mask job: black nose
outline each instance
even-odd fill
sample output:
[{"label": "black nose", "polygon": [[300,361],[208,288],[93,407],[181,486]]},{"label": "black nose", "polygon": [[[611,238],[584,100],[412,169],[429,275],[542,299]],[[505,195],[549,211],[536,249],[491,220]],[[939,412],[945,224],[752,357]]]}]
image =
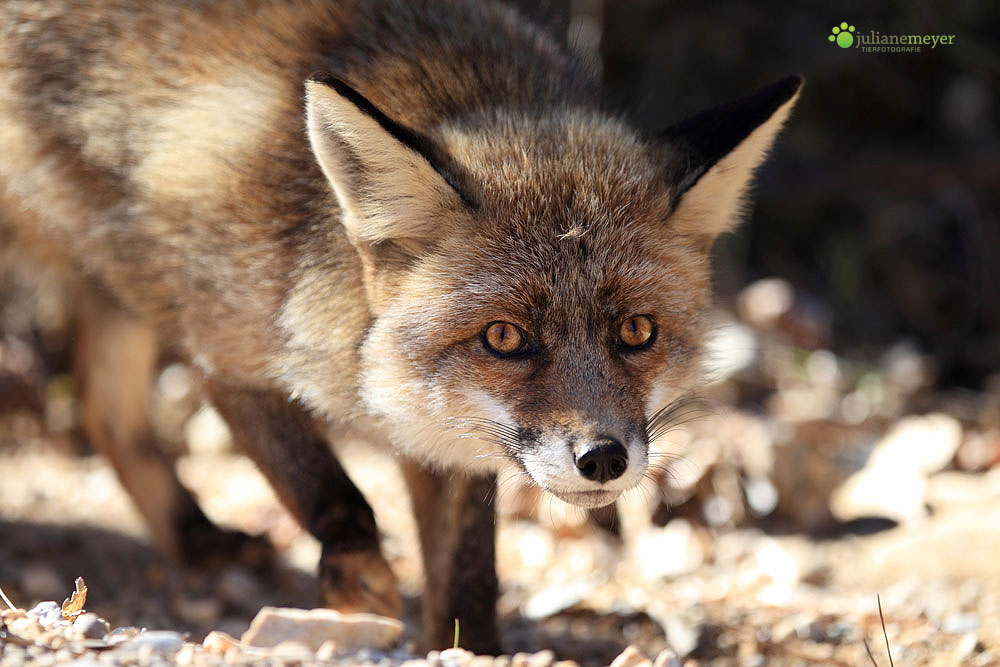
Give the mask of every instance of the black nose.
[{"label": "black nose", "polygon": [[609,438],[605,438],[589,443],[579,451],[576,457],[576,466],[583,477],[589,480],[603,483],[622,477],[628,466],[628,455],[624,446],[616,440]]}]

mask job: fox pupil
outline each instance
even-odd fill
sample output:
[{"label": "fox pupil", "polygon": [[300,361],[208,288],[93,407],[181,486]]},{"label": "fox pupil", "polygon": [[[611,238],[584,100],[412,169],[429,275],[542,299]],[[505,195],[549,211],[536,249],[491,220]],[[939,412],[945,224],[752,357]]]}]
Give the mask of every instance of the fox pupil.
[{"label": "fox pupil", "polygon": [[488,326],[485,336],[485,342],[488,347],[495,352],[502,354],[510,354],[519,350],[522,344],[523,337],[520,330],[515,326],[508,323],[498,322]]}]

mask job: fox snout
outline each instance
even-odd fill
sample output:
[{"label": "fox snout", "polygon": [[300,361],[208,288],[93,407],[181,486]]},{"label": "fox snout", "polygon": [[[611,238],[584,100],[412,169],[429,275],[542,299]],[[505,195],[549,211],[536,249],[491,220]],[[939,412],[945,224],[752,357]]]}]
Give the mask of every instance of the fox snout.
[{"label": "fox snout", "polygon": [[620,478],[626,471],[628,467],[628,452],[622,444],[615,439],[608,437],[574,448],[574,461],[579,474],[586,479],[602,484]]},{"label": "fox snout", "polygon": [[616,500],[619,495],[637,485],[644,475],[647,467],[647,441],[644,431],[627,438],[620,438],[584,429],[575,432],[558,427],[547,430],[528,431],[517,450],[511,454],[538,485],[566,502],[587,508],[604,506]]}]

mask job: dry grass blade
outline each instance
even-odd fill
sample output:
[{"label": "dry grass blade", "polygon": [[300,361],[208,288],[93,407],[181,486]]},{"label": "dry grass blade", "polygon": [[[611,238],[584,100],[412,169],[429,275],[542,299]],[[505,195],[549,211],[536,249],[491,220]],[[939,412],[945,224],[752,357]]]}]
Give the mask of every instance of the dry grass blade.
[{"label": "dry grass blade", "polygon": [[867,638],[863,638],[863,643],[866,650],[868,656],[872,663],[875,667],[879,667],[879,666],[873,655]]},{"label": "dry grass blade", "polygon": [[881,605],[880,597],[877,593],[877,601],[881,625],[886,646],[888,658],[890,663],[890,667],[895,667],[891,655],[891,650],[887,634],[884,617]]},{"label": "dry grass blade", "polygon": [[4,592],[2,588],[0,588],[0,597],[7,606],[11,609],[16,609],[15,605],[13,604]]},{"label": "dry grass blade", "polygon": [[87,588],[83,577],[78,577],[75,582],[75,591],[70,598],[64,600],[61,609],[63,617],[67,620],[72,620],[83,611],[87,595]]}]

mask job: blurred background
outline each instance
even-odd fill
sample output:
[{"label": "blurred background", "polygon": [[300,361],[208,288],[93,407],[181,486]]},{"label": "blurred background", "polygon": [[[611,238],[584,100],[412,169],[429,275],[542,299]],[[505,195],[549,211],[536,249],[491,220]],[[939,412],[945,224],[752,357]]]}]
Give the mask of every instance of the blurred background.
[{"label": "blurred background", "polygon": [[[502,605],[508,642],[524,648],[556,645],[586,663],[600,664],[626,643],[637,642],[651,652],[667,646],[701,664],[804,664],[802,655],[860,665],[861,640],[875,631],[874,594],[888,592],[892,643],[911,664],[993,664],[1000,656],[1000,631],[984,620],[1000,614],[1000,226],[1000,6],[993,0],[938,2],[844,2],[828,6],[771,2],[614,0],[519,0],[515,2],[601,71],[610,101],[651,132],[797,71],[807,80],[798,106],[759,177],[744,225],[716,246],[717,323],[709,347],[711,381],[674,430],[653,446],[670,469],[613,510],[587,515],[515,487],[502,492],[500,571],[506,582]],[[236,634],[259,603],[309,604],[310,578],[267,584],[238,569],[211,581],[172,569],[144,546],[142,526],[105,464],[95,460],[77,425],[72,374],[74,279],[61,269],[22,255],[0,228],[0,586],[25,602],[65,595],[82,569],[105,585],[104,614],[120,623],[180,626],[199,634],[220,626]],[[202,404],[183,364],[164,358],[154,407],[159,433],[215,520],[268,536],[308,573],[316,548],[284,515],[252,468],[231,451],[225,426]],[[405,506],[394,498],[372,498],[387,537],[386,548],[415,600],[420,578]],[[829,41],[833,26],[854,25],[856,33],[954,35],[953,43],[914,52],[869,53]],[[361,453],[356,474],[378,492],[398,485]],[[110,548],[141,567],[128,579],[104,557]]]},{"label": "blurred background", "polygon": [[[816,324],[815,338],[799,342],[870,360],[889,347],[904,341],[933,359],[937,384],[978,389],[1000,366],[1000,276],[990,268],[1000,246],[1000,191],[1000,115],[996,82],[1000,68],[1000,7],[988,0],[949,2],[845,2],[830,10],[806,3],[681,2],[627,1],[526,2],[538,11],[573,17],[565,28],[569,41],[601,69],[613,105],[630,110],[640,124],[653,132],[699,110],[725,102],[790,73],[802,73],[808,81],[794,115],[771,158],[759,174],[756,203],[746,225],[719,247],[719,292],[729,306],[741,288],[760,278],[780,278],[794,289],[797,304]],[[954,34],[953,45],[921,48],[919,53],[866,53],[857,48],[841,49],[827,38],[843,20],[856,28],[855,34]]]}]

